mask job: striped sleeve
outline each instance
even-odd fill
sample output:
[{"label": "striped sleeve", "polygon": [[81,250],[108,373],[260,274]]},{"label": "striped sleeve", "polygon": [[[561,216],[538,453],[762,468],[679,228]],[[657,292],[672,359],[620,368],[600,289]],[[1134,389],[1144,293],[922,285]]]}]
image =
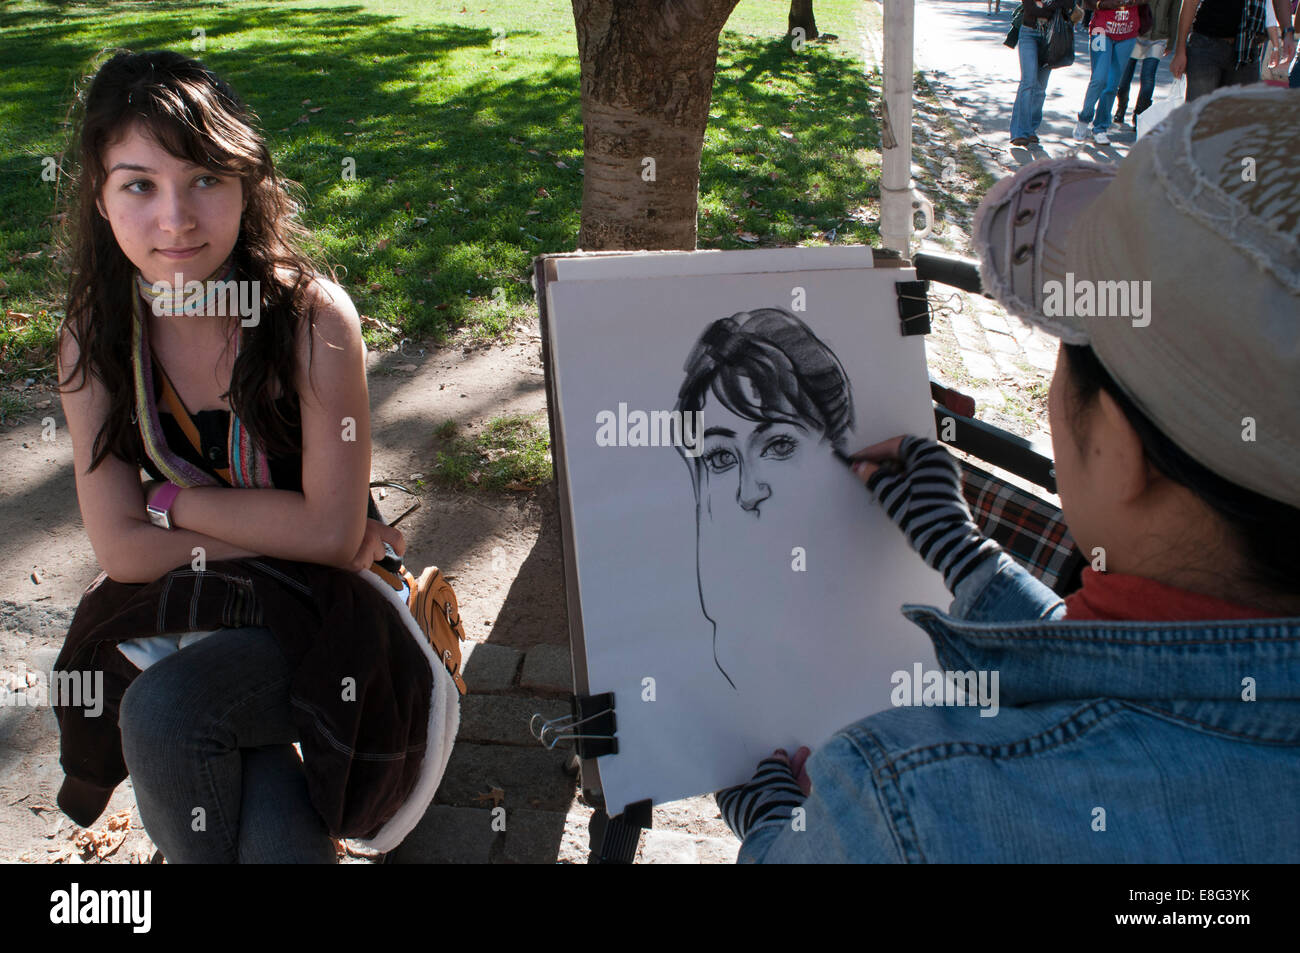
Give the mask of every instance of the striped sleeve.
[{"label": "striped sleeve", "polygon": [[722,790],[714,795],[725,822],[742,841],[753,832],[764,827],[783,826],[791,820],[794,808],[802,805],[805,798],[787,762],[774,756],[760,762],[754,776],[746,784]]}]

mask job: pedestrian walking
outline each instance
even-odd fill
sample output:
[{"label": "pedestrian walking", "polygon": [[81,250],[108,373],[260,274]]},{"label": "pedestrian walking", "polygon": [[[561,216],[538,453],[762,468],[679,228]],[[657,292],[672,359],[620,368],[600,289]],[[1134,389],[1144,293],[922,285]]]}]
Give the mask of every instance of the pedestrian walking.
[{"label": "pedestrian walking", "polygon": [[1177,44],[1170,70],[1176,78],[1187,77],[1187,102],[1225,86],[1252,84],[1260,79],[1261,58],[1265,40],[1265,4],[1272,2],[1278,22],[1287,24],[1282,39],[1285,58],[1289,62],[1295,51],[1295,28],[1287,0],[1199,0],[1186,0],[1182,6],[1176,34]]},{"label": "pedestrian walking", "polygon": [[1139,35],[1118,86],[1114,121],[1117,126],[1124,126],[1132,80],[1140,62],[1141,66],[1138,96],[1133,115],[1133,124],[1136,125],[1136,118],[1151,105],[1161,58],[1170,55],[1172,51],[1169,41],[1176,30],[1180,6],[1178,0],[1155,0],[1148,5],[1151,9],[1151,25],[1145,33]]},{"label": "pedestrian walking", "polygon": [[1010,125],[1011,145],[1026,146],[1040,141],[1037,131],[1042,121],[1042,114],[1051,67],[1041,60],[1040,44],[1044,29],[1052,16],[1059,11],[1068,16],[1074,11],[1075,0],[1048,0],[1042,3],[1029,0],[1021,8],[1021,20],[1015,47],[1019,56],[1021,79],[1013,105]]},{"label": "pedestrian walking", "polygon": [[1076,140],[1086,140],[1090,134],[1098,145],[1110,145],[1108,131],[1111,125],[1111,112],[1124,68],[1135,46],[1139,27],[1138,5],[1130,0],[1083,0],[1094,11],[1089,29],[1089,44],[1091,64],[1091,76],[1082,108],[1077,117],[1073,135]]}]

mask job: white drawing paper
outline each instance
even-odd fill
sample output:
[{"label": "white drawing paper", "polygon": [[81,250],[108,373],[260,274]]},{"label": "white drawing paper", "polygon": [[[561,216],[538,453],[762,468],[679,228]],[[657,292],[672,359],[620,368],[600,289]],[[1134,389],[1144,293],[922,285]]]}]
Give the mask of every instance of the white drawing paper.
[{"label": "white drawing paper", "polygon": [[557,278],[546,283],[551,376],[559,427],[553,437],[567,473],[567,509],[590,694],[615,693],[619,752],[599,758],[600,779],[611,816],[637,800],[669,801],[744,782],[775,748],[815,747],[852,720],[889,707],[893,673],[936,664],[930,640],[898,612],[909,601],[946,607],[950,600],[939,574],[927,568],[833,449],[848,453],[900,433],[935,436],[922,336],[901,336],[895,282],[914,278],[911,269],[872,268],[869,248],[805,249],[558,259]]}]

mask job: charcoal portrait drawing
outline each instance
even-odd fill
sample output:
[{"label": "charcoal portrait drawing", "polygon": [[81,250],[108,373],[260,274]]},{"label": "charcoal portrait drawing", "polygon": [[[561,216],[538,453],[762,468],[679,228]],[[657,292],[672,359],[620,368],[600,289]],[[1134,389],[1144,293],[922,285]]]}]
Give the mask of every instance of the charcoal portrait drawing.
[{"label": "charcoal portrait drawing", "polygon": [[761,655],[766,637],[755,637],[756,631],[778,629],[783,636],[802,626],[817,626],[829,586],[837,588],[834,543],[807,518],[827,487],[850,476],[834,453],[848,451],[844,444],[855,420],[849,379],[837,357],[801,320],[782,308],[761,308],[713,321],[698,338],[687,360],[675,410],[696,412],[700,442],[692,455],[677,447],[690,473],[695,498],[697,587],[701,609],[712,628],[714,664],[733,690],[743,690],[746,681],[736,671],[761,672],[783,665],[779,657]]}]

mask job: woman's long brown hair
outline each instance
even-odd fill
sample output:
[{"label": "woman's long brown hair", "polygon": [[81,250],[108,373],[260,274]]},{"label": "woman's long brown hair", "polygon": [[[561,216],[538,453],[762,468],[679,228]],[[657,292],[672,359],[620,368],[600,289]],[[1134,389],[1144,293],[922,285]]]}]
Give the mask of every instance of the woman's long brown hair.
[{"label": "woman's long brown hair", "polygon": [[76,339],[81,354],[60,389],[80,370],[84,387],[88,371],[102,381],[111,401],[107,418],[94,441],[89,470],[94,470],[109,452],[131,464],[142,460],[143,447],[137,425],[133,423],[134,393],[131,348],[136,269],[117,244],[109,222],[99,214],[96,204],[108,174],[103,161],[105,150],[137,123],[173,156],[242,179],[246,206],[232,256],[238,279],[258,281],[261,321],[245,330],[245,342],[233,367],[229,395],[230,407],[270,456],[302,452],[292,427],[275,405],[276,383],[287,398],[295,396],[296,332],[311,310],[304,292],[315,275],[325,273],[303,249],[311,234],[293,219],[299,206],[289,193],[296,184],[277,175],[256,118],[229,86],[199,62],[169,50],[138,53],[119,52],[100,67],[85,93],[73,148],[79,164],[66,237],[73,263],[63,325]]}]

